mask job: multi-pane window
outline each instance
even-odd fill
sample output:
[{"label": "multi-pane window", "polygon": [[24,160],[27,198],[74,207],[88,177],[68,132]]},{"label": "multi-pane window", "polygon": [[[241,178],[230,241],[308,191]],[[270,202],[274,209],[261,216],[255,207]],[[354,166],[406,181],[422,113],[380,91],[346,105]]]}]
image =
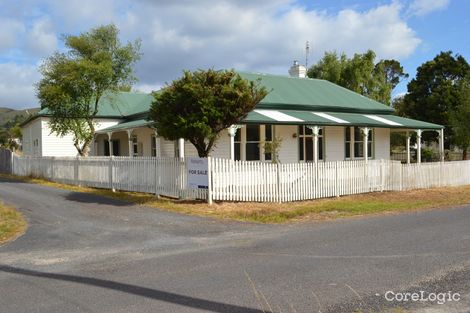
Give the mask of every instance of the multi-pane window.
[{"label": "multi-pane window", "polygon": [[136,157],[137,156],[139,155],[139,148],[137,136],[133,135],[135,136],[132,136],[132,156]]},{"label": "multi-pane window", "polygon": [[241,129],[237,129],[236,132],[234,139],[234,156],[235,160],[241,160]]},{"label": "multi-pane window", "polygon": [[152,157],[156,157],[157,153],[156,155],[157,150],[156,143],[156,137],[157,136],[153,135],[151,137],[151,155]]},{"label": "multi-pane window", "polygon": [[[119,151],[120,149],[119,140],[111,140],[113,156],[118,156],[120,155]],[[104,140],[104,155],[106,156],[110,156],[109,146],[109,142],[108,140]]]},{"label": "multi-pane window", "polygon": [[260,125],[247,125],[246,128],[246,148],[245,153],[246,151],[246,155],[245,159],[248,161],[255,160],[260,160]]},{"label": "multi-pane window", "polygon": [[[351,159],[351,155],[353,155],[353,158],[364,158],[364,139],[362,131],[360,127],[345,127],[345,159]],[[368,149],[368,158],[372,158],[373,154],[373,143],[374,139],[372,130],[369,130],[368,137],[368,143],[367,141]]]},{"label": "multi-pane window", "polygon": [[[265,142],[272,142],[273,140],[273,129],[272,125],[265,125]],[[264,160],[267,161],[271,161],[272,159],[272,154],[271,152],[267,153],[265,151],[264,156]]]},{"label": "multi-pane window", "polygon": [[263,153],[263,149],[262,144],[264,141],[269,142],[273,140],[273,129],[272,125],[247,125],[242,128],[237,130],[234,139],[234,154],[235,160],[257,161],[262,160],[269,160],[273,159],[271,153]]},{"label": "multi-pane window", "polygon": [[[303,126],[298,126],[299,160],[302,161],[313,161],[314,159],[313,133],[312,129],[302,125]],[[323,160],[323,131],[320,127],[318,138],[318,160]]]}]

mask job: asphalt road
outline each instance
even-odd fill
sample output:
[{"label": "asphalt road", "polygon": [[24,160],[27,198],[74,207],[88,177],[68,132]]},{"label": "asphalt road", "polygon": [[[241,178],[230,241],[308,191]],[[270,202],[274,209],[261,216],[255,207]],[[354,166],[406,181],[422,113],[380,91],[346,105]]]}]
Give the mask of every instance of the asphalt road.
[{"label": "asphalt road", "polygon": [[[175,214],[90,195],[8,180],[0,178],[0,199],[18,208],[28,218],[29,228],[26,234],[11,243],[0,247],[0,313],[31,312],[262,312],[386,312],[397,306],[413,312],[470,312],[470,207],[436,210],[405,214],[348,219],[319,223],[301,223],[286,225],[262,225],[223,221]],[[448,301],[440,306],[434,301],[387,301],[385,294],[422,291],[426,294],[449,292],[460,295],[460,301]]]}]

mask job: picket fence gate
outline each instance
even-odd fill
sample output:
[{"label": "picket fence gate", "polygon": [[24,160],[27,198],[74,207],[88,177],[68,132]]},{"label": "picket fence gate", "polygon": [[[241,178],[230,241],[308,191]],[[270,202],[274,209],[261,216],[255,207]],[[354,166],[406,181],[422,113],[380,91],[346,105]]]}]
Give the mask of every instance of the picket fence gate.
[{"label": "picket fence gate", "polygon": [[187,164],[185,159],[175,158],[133,157],[21,157],[13,154],[11,161],[11,173],[16,175],[42,177],[56,182],[101,188],[150,193],[184,199],[200,199],[226,201],[287,202],[372,192],[408,190],[413,189],[465,185],[470,184],[470,161],[460,161],[417,164],[402,164],[398,161],[388,160],[348,161],[281,164],[245,161],[236,161],[218,158],[210,158],[208,163],[210,176],[209,189],[191,189],[187,187]]}]

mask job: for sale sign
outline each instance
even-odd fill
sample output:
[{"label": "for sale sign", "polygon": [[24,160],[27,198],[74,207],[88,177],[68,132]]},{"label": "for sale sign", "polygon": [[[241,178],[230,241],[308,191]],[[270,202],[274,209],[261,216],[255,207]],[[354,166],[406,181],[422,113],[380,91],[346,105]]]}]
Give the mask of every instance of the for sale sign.
[{"label": "for sale sign", "polygon": [[187,176],[188,188],[195,189],[201,188],[206,189],[208,188],[208,162],[207,158],[198,158],[192,157],[194,158],[188,158],[187,165]]}]

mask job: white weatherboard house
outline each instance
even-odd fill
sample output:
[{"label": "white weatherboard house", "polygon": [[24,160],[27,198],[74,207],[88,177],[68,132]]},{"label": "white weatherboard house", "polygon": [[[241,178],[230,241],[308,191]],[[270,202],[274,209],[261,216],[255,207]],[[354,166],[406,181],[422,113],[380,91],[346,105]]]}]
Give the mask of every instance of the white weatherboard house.
[{"label": "white weatherboard house", "polygon": [[[282,140],[279,152],[280,163],[330,161],[368,159],[390,159],[390,135],[391,131],[416,132],[420,139],[422,131],[439,131],[441,155],[443,158],[443,126],[395,116],[392,108],[324,80],[305,78],[305,68],[295,63],[289,72],[291,77],[249,73],[238,73],[244,78],[250,80],[259,80],[270,92],[243,121],[221,133],[211,156],[239,160],[271,161],[273,156],[263,150],[263,143],[278,138]],[[181,140],[174,142],[158,137],[158,131],[151,128],[147,116],[153,98],[149,94],[120,92],[103,98],[99,105],[99,112],[96,119],[97,131],[90,155],[179,157],[197,156],[196,149],[188,142]],[[23,130],[24,154],[40,156],[77,156],[71,136],[59,137],[51,133],[48,127],[49,116],[47,110],[42,110],[33,118],[24,123]],[[418,160],[420,160],[420,141],[418,141]],[[409,152],[409,135],[407,144]]]}]

